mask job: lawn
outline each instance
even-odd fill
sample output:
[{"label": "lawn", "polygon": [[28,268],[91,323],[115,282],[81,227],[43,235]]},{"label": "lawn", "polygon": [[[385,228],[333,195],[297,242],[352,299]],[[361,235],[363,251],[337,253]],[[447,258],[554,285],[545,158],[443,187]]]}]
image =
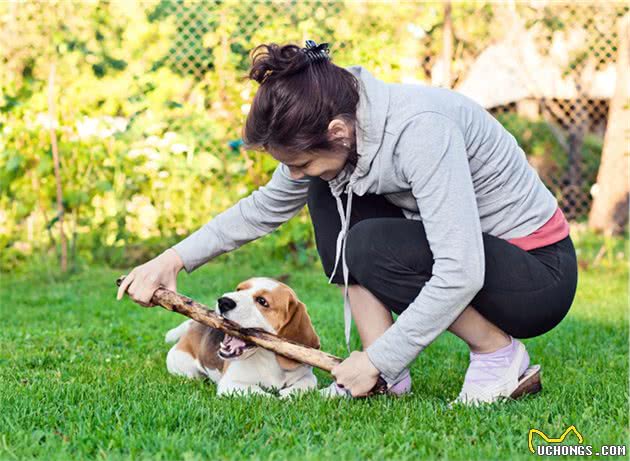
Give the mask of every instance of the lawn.
[{"label": "lawn", "polygon": [[[596,451],[604,444],[628,444],[628,355],[627,268],[619,263],[611,268],[591,268],[580,273],[578,292],[572,311],[558,327],[542,337],[524,340],[533,362],[542,364],[544,392],[516,401],[475,409],[448,410],[445,405],[459,393],[469,355],[463,342],[447,332],[422,353],[412,366],[413,394],[402,398],[380,397],[367,400],[325,400],[313,391],[291,402],[265,397],[216,399],[214,383],[173,377],[166,372],[164,333],[183,318],[159,308],[144,309],[127,300],[115,302],[115,280],[122,270],[91,268],[63,279],[40,272],[25,276],[3,275],[0,284],[0,319],[0,460],[39,458],[47,460],[110,459],[361,459],[529,459],[528,432],[533,427],[557,438],[572,424]],[[277,276],[289,273],[289,282],[307,306],[325,351],[344,356],[342,298],[317,267],[297,269],[285,261],[269,261],[256,254],[254,246],[218,258],[190,275],[180,274],[178,291],[208,304],[242,280],[255,275]],[[315,371],[321,387],[332,382],[329,374]],[[353,330],[353,343],[358,347],[358,334]]]}]

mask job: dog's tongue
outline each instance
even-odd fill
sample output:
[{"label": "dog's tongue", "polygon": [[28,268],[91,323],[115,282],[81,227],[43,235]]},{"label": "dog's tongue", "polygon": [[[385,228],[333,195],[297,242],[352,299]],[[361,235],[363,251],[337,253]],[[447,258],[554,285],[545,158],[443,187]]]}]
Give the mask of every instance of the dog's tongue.
[{"label": "dog's tongue", "polygon": [[233,348],[245,347],[245,342],[240,339],[226,334],[225,344],[228,345]]}]

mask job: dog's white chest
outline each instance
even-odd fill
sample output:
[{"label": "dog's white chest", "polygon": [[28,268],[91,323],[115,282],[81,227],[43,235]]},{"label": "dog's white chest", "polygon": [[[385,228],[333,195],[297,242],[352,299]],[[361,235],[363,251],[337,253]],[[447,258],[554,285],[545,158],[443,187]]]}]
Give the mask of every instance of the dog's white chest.
[{"label": "dog's white chest", "polygon": [[280,388],[284,386],[285,382],[285,373],[278,364],[274,353],[261,349],[253,355],[243,360],[239,360],[232,362],[220,381],[232,382],[236,382],[244,384],[257,384],[261,383],[265,386]]}]

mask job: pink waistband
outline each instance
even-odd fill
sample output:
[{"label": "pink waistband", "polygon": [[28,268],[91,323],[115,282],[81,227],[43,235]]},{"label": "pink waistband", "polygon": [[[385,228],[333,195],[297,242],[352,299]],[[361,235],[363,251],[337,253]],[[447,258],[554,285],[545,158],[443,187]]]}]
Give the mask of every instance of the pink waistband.
[{"label": "pink waistband", "polygon": [[556,211],[550,219],[542,226],[531,234],[526,236],[507,240],[525,251],[553,244],[563,239],[569,235],[569,224],[559,206]]}]

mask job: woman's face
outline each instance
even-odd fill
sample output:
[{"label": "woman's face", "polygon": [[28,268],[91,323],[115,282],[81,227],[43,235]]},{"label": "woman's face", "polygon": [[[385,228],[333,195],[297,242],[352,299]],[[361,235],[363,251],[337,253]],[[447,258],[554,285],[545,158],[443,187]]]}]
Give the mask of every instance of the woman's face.
[{"label": "woman's face", "polygon": [[277,151],[269,152],[275,159],[284,164],[289,168],[292,179],[300,179],[306,176],[318,177],[324,180],[328,181],[334,178],[345,166],[348,156],[348,151],[321,151],[303,152],[295,154],[289,154]]},{"label": "woman's face", "polygon": [[[329,150],[318,150],[306,152],[291,153],[281,150],[275,150],[270,153],[275,159],[288,166],[292,179],[300,179],[306,176],[318,177],[324,180],[329,181],[337,176],[343,169],[349,157],[349,149],[340,147]],[[349,141],[354,135],[354,122],[347,123],[340,119],[335,118],[328,124],[328,131],[329,139],[333,140],[341,141],[345,146],[349,146]]]}]

